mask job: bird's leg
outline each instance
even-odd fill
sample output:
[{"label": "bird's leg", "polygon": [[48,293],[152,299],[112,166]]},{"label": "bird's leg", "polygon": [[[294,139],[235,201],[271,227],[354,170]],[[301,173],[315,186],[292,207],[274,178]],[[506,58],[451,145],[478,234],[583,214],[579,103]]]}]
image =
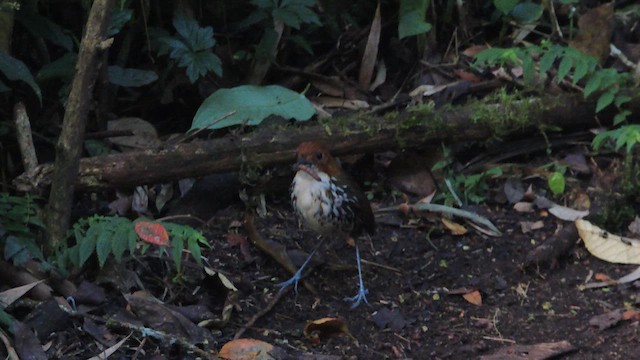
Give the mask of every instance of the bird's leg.
[{"label": "bird's leg", "polygon": [[294,286],[294,291],[298,294],[298,283],[302,276],[303,271],[315,254],[316,252],[322,244],[322,240],[310,254],[301,266],[292,277],[285,281],[274,285],[280,288],[279,292],[283,292],[287,287],[293,284]]},{"label": "bird's leg", "polygon": [[361,268],[361,264],[359,250],[357,242],[355,246],[356,248],[356,252],[357,266],[359,278],[359,291],[355,296],[351,297],[345,297],[343,301],[349,301],[353,302],[351,308],[353,309],[359,306],[362,300],[363,301],[368,304],[367,300],[366,295],[369,291],[364,287]]}]

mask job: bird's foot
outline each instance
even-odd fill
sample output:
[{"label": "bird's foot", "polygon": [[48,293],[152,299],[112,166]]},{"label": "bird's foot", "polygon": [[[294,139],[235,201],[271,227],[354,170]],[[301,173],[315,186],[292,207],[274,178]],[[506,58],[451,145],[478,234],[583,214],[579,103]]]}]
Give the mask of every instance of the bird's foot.
[{"label": "bird's foot", "polygon": [[303,271],[306,267],[316,252],[320,244],[311,252],[311,253],[302,265],[291,278],[283,282],[277,284],[274,286],[280,287],[279,293],[281,293],[288,287],[293,284],[294,286],[294,290],[297,295],[298,291],[298,282],[301,280]]},{"label": "bird's foot", "polygon": [[351,309],[354,309],[359,306],[362,301],[365,303],[369,304],[366,295],[369,291],[365,288],[361,286],[358,292],[355,296],[351,297],[346,297],[342,300],[353,302],[352,306],[351,304]]},{"label": "bird's foot", "polygon": [[294,285],[294,290],[297,295],[298,291],[298,284],[302,276],[302,272],[303,268],[300,268],[291,278],[283,282],[281,282],[277,284],[275,284],[275,286],[280,288],[279,293],[283,292],[285,289],[292,285]]}]

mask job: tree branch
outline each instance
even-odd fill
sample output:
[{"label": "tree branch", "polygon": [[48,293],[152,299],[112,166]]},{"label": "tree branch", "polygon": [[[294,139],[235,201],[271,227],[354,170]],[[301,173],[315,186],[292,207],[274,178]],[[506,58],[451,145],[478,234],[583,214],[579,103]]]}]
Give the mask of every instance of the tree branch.
[{"label": "tree branch", "polygon": [[76,73],[73,80],[64,118],[62,130],[56,148],[56,158],[51,183],[51,190],[47,207],[46,223],[49,235],[50,247],[65,237],[69,224],[74,188],[77,179],[86,121],[90,106],[91,96],[100,63],[100,55],[105,49],[104,36],[109,23],[110,14],[114,4],[114,0],[95,0],[90,10],[76,65]]},{"label": "tree branch", "polygon": [[[77,187],[84,189],[129,188],[137,185],[171,181],[183,178],[238,170],[243,166],[268,166],[293,162],[295,149],[301,141],[318,140],[325,142],[336,155],[387,150],[396,148],[423,147],[444,142],[449,143],[490,140],[542,132],[557,127],[567,130],[600,126],[595,115],[595,101],[584,101],[580,94],[520,100],[507,103],[492,103],[480,102],[462,107],[436,111],[414,108],[396,116],[376,117],[366,117],[359,115],[308,126],[296,127],[260,128],[248,134],[233,134],[216,139],[172,146],[165,149],[101,156],[81,160]],[[23,192],[46,187],[50,183],[52,165],[46,164],[40,166],[34,171],[20,175],[13,183]],[[631,117],[640,115],[640,96],[635,96],[627,108],[632,111]],[[598,120],[609,123],[615,114],[614,109],[598,113]]]}]

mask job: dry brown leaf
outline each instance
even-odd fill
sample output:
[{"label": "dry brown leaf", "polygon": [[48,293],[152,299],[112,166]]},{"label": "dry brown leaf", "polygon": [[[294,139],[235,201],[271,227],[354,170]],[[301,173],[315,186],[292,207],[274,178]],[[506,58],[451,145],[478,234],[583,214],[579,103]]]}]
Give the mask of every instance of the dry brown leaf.
[{"label": "dry brown leaf", "polygon": [[375,14],[371,26],[366,46],[364,51],[359,74],[359,84],[362,89],[368,89],[371,83],[375,66],[377,60],[381,28],[381,24],[380,3],[378,2]]},{"label": "dry brown leaf", "polygon": [[226,343],[219,351],[218,356],[224,359],[234,360],[267,359],[275,359],[267,354],[274,349],[273,345],[263,341],[254,339],[244,338],[240,338]]},{"label": "dry brown leaf", "polygon": [[594,279],[600,281],[608,281],[612,280],[608,275],[601,273],[597,273],[594,275]]},{"label": "dry brown leaf", "polygon": [[342,319],[329,317],[306,322],[303,332],[306,338],[310,340],[315,344],[318,344],[330,336],[337,335],[346,335],[353,338],[346,324]]},{"label": "dry brown leaf", "polygon": [[442,222],[449,231],[454,235],[463,235],[467,233],[468,231],[464,226],[447,219],[446,218],[442,218],[441,220]]},{"label": "dry brown leaf", "polygon": [[465,300],[470,303],[477,306],[481,306],[482,304],[482,297],[479,291],[475,290],[473,291],[462,295]]},{"label": "dry brown leaf", "polygon": [[631,320],[640,321],[640,310],[638,310],[632,309],[634,310],[629,310],[625,311],[622,315],[622,319],[625,320]]},{"label": "dry brown leaf", "polygon": [[519,223],[521,227],[521,231],[524,233],[527,233],[531,231],[540,229],[544,227],[544,222],[539,220],[539,221],[534,222],[526,221],[522,221]]},{"label": "dry brown leaf", "polygon": [[530,202],[518,202],[514,204],[513,209],[517,212],[521,213],[525,213],[534,212],[534,204]]},{"label": "dry brown leaf", "polygon": [[574,221],[578,219],[581,219],[589,215],[589,211],[587,210],[582,211],[574,209],[559,205],[554,205],[548,209],[549,213],[555,216],[556,218],[567,221]]},{"label": "dry brown leaf", "polygon": [[614,12],[613,1],[597,7],[590,10],[580,16],[578,22],[578,31],[574,39],[570,43],[571,46],[576,48],[584,53],[594,56],[599,59],[601,65],[607,59],[610,53],[610,43],[614,24],[613,20]]},{"label": "dry brown leaf", "polygon": [[371,106],[366,101],[360,100],[352,100],[341,98],[332,97],[326,96],[320,96],[313,99],[316,103],[322,106],[329,108],[342,108],[350,110],[356,110],[367,109]]},{"label": "dry brown leaf", "polygon": [[129,117],[108,121],[107,124],[107,131],[129,131],[134,135],[128,136],[124,136],[112,137],[109,139],[112,143],[121,147],[125,151],[129,151],[143,149],[156,149],[160,144],[158,134],[154,126],[149,122],[140,118],[134,117]]},{"label": "dry brown leaf", "polygon": [[488,46],[486,45],[474,45],[469,47],[462,51],[462,55],[469,57],[473,57],[484,50],[488,48]]},{"label": "dry brown leaf", "polygon": [[473,83],[477,83],[481,81],[482,79],[470,72],[466,71],[462,69],[456,69],[452,71],[454,72],[454,74],[459,78]]},{"label": "dry brown leaf", "polygon": [[627,264],[640,264],[640,241],[636,239],[627,238],[612,234],[596,226],[585,220],[580,219],[575,221],[580,237],[584,242],[586,247],[591,254],[601,259],[609,262]]}]

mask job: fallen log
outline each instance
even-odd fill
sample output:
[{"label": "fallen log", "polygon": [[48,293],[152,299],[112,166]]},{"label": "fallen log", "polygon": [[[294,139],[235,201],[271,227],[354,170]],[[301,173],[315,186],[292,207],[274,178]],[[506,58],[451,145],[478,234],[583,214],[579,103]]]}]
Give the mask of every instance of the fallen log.
[{"label": "fallen log", "polygon": [[[295,149],[300,142],[311,140],[324,141],[336,155],[369,152],[411,147],[418,148],[443,142],[452,143],[489,140],[543,132],[559,128],[566,130],[583,129],[611,122],[616,110],[611,107],[595,116],[595,99],[585,100],[579,93],[562,96],[524,99],[498,103],[483,100],[459,107],[444,107],[436,111],[424,105],[407,109],[401,114],[388,114],[383,117],[357,114],[301,126],[261,126],[248,133],[231,133],[223,137],[170,146],[162,149],[98,156],[81,160],[77,181],[77,190],[96,190],[108,188],[130,188],[138,185],[172,181],[178,179],[239,170],[244,166],[255,166],[262,167],[293,162]],[[18,190],[28,192],[42,190],[51,184],[53,164],[43,164],[13,180]],[[627,108],[632,112],[630,118],[640,116],[640,97],[635,96]]]}]

